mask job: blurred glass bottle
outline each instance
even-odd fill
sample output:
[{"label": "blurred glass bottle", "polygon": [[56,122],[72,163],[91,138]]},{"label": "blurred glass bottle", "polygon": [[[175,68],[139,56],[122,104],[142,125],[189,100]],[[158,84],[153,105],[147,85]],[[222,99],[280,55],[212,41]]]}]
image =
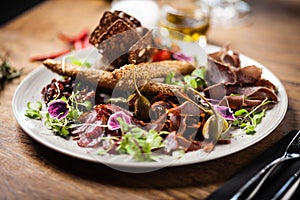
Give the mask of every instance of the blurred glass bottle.
[{"label": "blurred glass bottle", "polygon": [[168,0],[162,5],[161,10],[161,14],[159,22],[159,26],[166,29],[176,31],[185,34],[184,40],[190,40],[199,41],[201,46],[206,46],[206,35],[209,28],[210,20],[210,9],[207,0]]},{"label": "blurred glass bottle", "polygon": [[248,23],[251,17],[252,9],[250,5],[245,1],[241,0],[209,0],[209,5],[211,8],[211,26],[214,28],[229,28],[236,27],[242,25],[244,25]]}]

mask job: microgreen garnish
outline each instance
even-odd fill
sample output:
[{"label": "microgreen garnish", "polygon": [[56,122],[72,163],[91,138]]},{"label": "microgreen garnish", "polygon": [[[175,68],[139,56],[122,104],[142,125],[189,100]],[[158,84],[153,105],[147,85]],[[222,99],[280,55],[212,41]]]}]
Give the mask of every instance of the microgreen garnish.
[{"label": "microgreen garnish", "polygon": [[91,68],[92,65],[90,65],[92,64],[86,61],[83,61],[72,56],[71,56],[67,58],[71,59],[70,60],[72,64],[79,66],[83,66],[87,68]]},{"label": "microgreen garnish", "polygon": [[27,109],[25,111],[25,116],[32,119],[42,119],[42,115],[40,111],[42,110],[42,103],[39,101],[38,101],[34,103],[28,102],[27,105]]},{"label": "microgreen garnish", "polygon": [[247,110],[243,109],[237,111],[233,114],[237,117],[236,118],[233,122],[233,125],[243,129],[247,135],[252,135],[256,132],[255,129],[257,125],[258,124],[260,123],[262,119],[265,115],[265,109],[264,109],[260,112],[254,112],[250,114],[249,113]]},{"label": "microgreen garnish", "polygon": [[260,108],[272,102],[272,101],[265,99],[261,104],[256,107],[251,111],[247,111],[246,109],[242,109],[238,110],[234,113],[235,119],[232,124],[233,125],[243,129],[246,134],[251,135],[255,134],[256,132],[255,128],[256,128],[259,123],[261,122],[263,117],[265,117],[266,109],[261,109],[263,110],[259,111]]},{"label": "microgreen garnish", "polygon": [[54,133],[61,136],[66,137],[70,134],[69,133],[68,129],[71,127],[72,121],[71,121],[67,118],[60,119],[54,118],[51,117],[49,113],[46,113],[46,117],[45,126],[49,128],[48,129],[52,130]]},{"label": "microgreen garnish", "polygon": [[170,84],[182,86],[185,88],[192,87],[190,88],[197,89],[206,85],[205,77],[206,69],[203,67],[201,67],[196,69],[189,75],[187,75],[183,76],[183,80],[174,81],[175,75],[175,73],[173,72],[169,73],[166,77],[164,81],[165,83]]},{"label": "microgreen garnish", "polygon": [[147,131],[140,128],[132,124],[129,124],[121,119],[122,118],[118,118],[118,120],[122,133],[123,136],[119,146],[118,145],[117,151],[121,152],[122,153],[126,153],[134,157],[136,160],[141,161],[146,161],[155,160],[155,157],[152,152],[156,149],[162,148],[164,145],[163,139],[161,135],[163,134],[167,134],[170,132],[158,132],[154,130],[151,130]]},{"label": "microgreen garnish", "polygon": [[[60,99],[49,103],[48,112],[46,115],[46,119],[45,124],[48,128],[52,130],[57,134],[65,137],[69,135],[69,130],[72,126],[72,125],[76,123],[79,116],[84,112],[91,109],[92,108],[91,103],[90,101],[78,102],[77,97],[80,94],[72,92],[71,96],[67,99],[66,100],[64,96]],[[50,111],[53,110],[53,112]]]},{"label": "microgreen garnish", "polygon": [[63,96],[59,99],[55,99],[48,104],[47,112],[44,116],[41,114],[42,108],[42,102],[38,101],[34,103],[30,102],[27,103],[27,109],[25,112],[25,116],[34,119],[40,120],[44,119],[45,126],[52,131],[58,135],[65,137],[69,136],[69,131],[72,127],[77,121],[78,117],[86,111],[91,110],[92,106],[90,101],[79,102],[77,98],[80,94],[73,92],[67,100],[65,96]]}]

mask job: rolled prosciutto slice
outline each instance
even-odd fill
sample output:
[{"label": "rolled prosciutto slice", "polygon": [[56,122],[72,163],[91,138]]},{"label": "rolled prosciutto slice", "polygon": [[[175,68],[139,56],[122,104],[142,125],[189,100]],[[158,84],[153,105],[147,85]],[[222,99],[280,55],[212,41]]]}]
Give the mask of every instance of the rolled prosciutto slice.
[{"label": "rolled prosciutto slice", "polygon": [[253,86],[243,87],[236,85],[215,84],[215,85],[209,87],[204,90],[205,96],[209,98],[220,100],[220,101],[219,105],[228,106],[233,110],[237,110],[242,108],[243,107],[247,107],[256,106],[260,104],[266,98],[273,101],[273,102],[277,102],[278,100],[276,93],[276,91],[266,87],[258,86]]},{"label": "rolled prosciutto slice", "polygon": [[243,87],[233,86],[226,86],[226,94],[228,95],[233,94],[237,94],[246,96],[249,99],[269,99],[275,102],[279,101],[278,100],[276,93],[272,90],[266,87],[256,86]]}]

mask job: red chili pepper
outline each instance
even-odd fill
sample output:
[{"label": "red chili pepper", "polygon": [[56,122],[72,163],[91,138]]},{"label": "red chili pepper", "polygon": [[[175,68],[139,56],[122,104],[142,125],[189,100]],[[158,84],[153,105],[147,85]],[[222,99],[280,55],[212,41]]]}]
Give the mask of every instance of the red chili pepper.
[{"label": "red chili pepper", "polygon": [[71,36],[63,33],[58,33],[58,38],[70,44],[74,44],[75,42],[84,40],[84,38],[86,38],[88,36],[89,32],[87,28],[85,28],[81,30],[79,34],[75,36]]},{"label": "red chili pepper", "polygon": [[76,41],[75,41],[73,45],[75,50],[78,50],[83,48],[83,42],[80,40]]},{"label": "red chili pepper", "polygon": [[42,61],[46,59],[53,59],[63,55],[70,52],[70,49],[66,49],[64,50],[52,53],[41,55],[34,56],[30,58],[30,61]]},{"label": "red chili pepper", "polygon": [[42,61],[49,58],[52,59],[56,58],[70,52],[72,48],[76,50],[78,50],[86,47],[89,46],[89,32],[87,28],[83,28],[78,35],[74,36],[70,36],[63,33],[59,33],[58,36],[58,38],[65,42],[73,46],[68,49],[52,53],[42,55],[34,56],[30,58],[30,61]]},{"label": "red chili pepper", "polygon": [[89,39],[88,35],[86,38],[85,36],[85,39],[83,41],[83,48],[90,46]]}]

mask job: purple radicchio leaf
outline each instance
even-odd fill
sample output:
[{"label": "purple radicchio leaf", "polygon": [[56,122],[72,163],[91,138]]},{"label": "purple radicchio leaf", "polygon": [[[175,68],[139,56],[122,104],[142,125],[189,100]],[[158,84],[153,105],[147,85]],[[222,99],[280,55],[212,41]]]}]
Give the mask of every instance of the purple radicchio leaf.
[{"label": "purple radicchio leaf", "polygon": [[181,52],[174,52],[176,53],[172,53],[174,54],[172,55],[174,59],[179,60],[190,62],[193,62],[193,57],[189,56],[186,55]]},{"label": "purple radicchio leaf", "polygon": [[65,102],[61,100],[55,100],[51,102],[50,102],[48,106],[48,112],[52,118],[56,118],[59,119],[59,120],[64,118],[68,115],[69,111],[68,104]]},{"label": "purple radicchio leaf", "polygon": [[233,112],[230,108],[225,106],[221,106],[215,105],[214,107],[216,111],[220,113],[222,117],[226,119],[227,120],[234,120],[235,118]]},{"label": "purple radicchio leaf", "polygon": [[124,112],[122,111],[118,111],[116,112],[109,117],[107,124],[109,129],[112,130],[116,130],[120,128],[121,128],[120,124],[118,120],[119,118],[123,120],[125,123],[130,124],[131,124],[131,117]]}]

